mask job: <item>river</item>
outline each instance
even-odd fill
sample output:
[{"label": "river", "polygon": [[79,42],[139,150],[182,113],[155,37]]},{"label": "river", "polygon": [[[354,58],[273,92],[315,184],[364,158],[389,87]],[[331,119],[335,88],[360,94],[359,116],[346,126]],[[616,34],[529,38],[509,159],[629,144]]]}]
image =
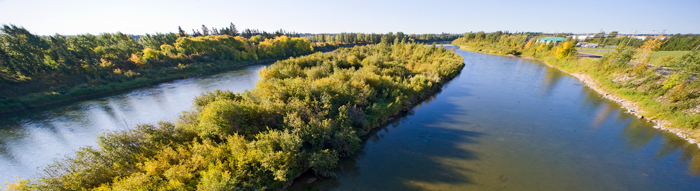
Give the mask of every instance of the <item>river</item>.
[{"label": "river", "polygon": [[[567,74],[530,60],[469,52],[457,49],[456,52],[465,58],[465,66],[461,74],[446,85],[443,90],[414,108],[415,112],[369,134],[360,154],[340,160],[336,178],[324,178],[311,184],[296,184],[294,188],[307,187],[323,190],[694,190],[700,187],[700,150],[669,133],[653,129],[652,124],[624,112],[618,104],[605,99]],[[242,91],[253,87],[258,78],[255,71],[263,66],[253,66],[243,69],[214,75],[189,78],[131,91],[103,98],[1,117],[0,132],[0,179],[10,181],[15,174],[21,178],[33,177],[37,169],[85,145],[95,145],[96,136],[107,130],[121,130],[138,123],[154,123],[161,120],[174,120],[180,112],[189,109],[194,96],[217,88]],[[311,175],[306,174],[295,181],[304,183]]]},{"label": "river", "polygon": [[[626,113],[617,103],[607,100],[572,77],[558,70],[530,60],[455,50],[465,58],[465,66],[461,74],[446,85],[440,93],[414,108],[414,114],[399,119],[368,137],[361,152],[353,157],[343,159],[336,170],[337,178],[326,178],[309,185],[299,183],[295,187],[305,186],[323,190],[568,190],[697,190],[700,186],[700,153],[697,147],[671,134],[653,128],[653,124]],[[296,181],[304,183],[309,177],[308,173]]]},{"label": "river", "polygon": [[0,116],[0,170],[0,183],[14,180],[16,175],[19,178],[26,178],[35,177],[37,172],[45,166],[66,155],[72,155],[78,148],[86,146],[97,146],[97,136],[106,131],[118,131],[126,129],[140,123],[147,123],[154,124],[162,120],[175,120],[181,112],[191,109],[193,98],[203,92],[219,89],[238,92],[253,88],[259,77],[256,71],[265,65],[256,65],[217,74],[186,78],[139,89],[123,92],[110,96],[93,100],[72,103],[46,108],[26,111],[21,113]]}]

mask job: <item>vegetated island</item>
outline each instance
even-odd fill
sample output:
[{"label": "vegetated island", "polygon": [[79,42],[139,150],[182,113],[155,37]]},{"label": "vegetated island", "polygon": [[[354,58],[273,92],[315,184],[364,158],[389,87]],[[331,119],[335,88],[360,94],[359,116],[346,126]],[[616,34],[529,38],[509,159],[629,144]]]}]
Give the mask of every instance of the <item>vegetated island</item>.
[{"label": "vegetated island", "polygon": [[396,39],[417,42],[455,40],[459,35],[451,34],[404,34],[400,32],[383,34],[346,33],[334,34],[302,34],[281,30],[269,33],[255,29],[246,29],[239,32],[231,22],[231,26],[219,29],[203,26],[189,34],[180,28],[178,33],[160,33],[137,36],[120,33],[104,33],[99,35],[83,34],[71,36],[62,35],[44,36],[34,35],[24,28],[13,25],[4,25],[0,30],[0,114],[64,102],[82,100],[114,92],[132,89],[156,83],[207,73],[232,69],[251,64],[270,63],[279,59],[310,54],[319,51],[330,51],[337,48],[379,43],[383,37],[392,42]]},{"label": "vegetated island", "polygon": [[204,93],[195,98],[193,110],[183,113],[177,121],[171,122],[164,121],[154,125],[140,125],[127,131],[109,132],[99,137],[99,148],[83,148],[76,152],[76,156],[59,161],[43,170],[41,176],[35,179],[19,180],[6,188],[18,190],[262,190],[283,188],[303,172],[310,170],[320,176],[332,176],[339,158],[357,153],[361,146],[361,137],[372,129],[380,126],[393,116],[407,110],[439,90],[448,81],[456,76],[464,66],[463,58],[452,51],[440,47],[401,42],[396,38],[393,44],[383,37],[381,44],[343,48],[324,54],[320,53],[279,61],[259,71],[260,80],[254,89],[243,92],[218,91]]},{"label": "vegetated island", "polygon": [[[570,38],[558,43],[549,43],[537,42],[540,37],[551,36],[540,33],[505,33],[500,31],[492,33],[479,32],[475,33],[470,32],[452,42],[463,49],[471,51],[502,55],[518,55],[526,58],[535,59],[569,74],[577,78],[607,98],[619,103],[631,113],[656,124],[655,128],[665,130],[673,133],[700,147],[700,90],[700,82],[697,75],[700,71],[700,53],[692,49],[694,44],[700,43],[700,35],[675,35],[663,41],[658,38],[650,38],[644,41],[637,40],[630,37],[618,39],[618,46],[608,52],[600,59],[577,57],[576,41]],[[635,53],[635,49],[678,51],[686,51],[678,57],[670,56],[663,56],[652,60],[644,56],[640,50]]]},{"label": "vegetated island", "polygon": [[264,36],[252,32],[248,29],[239,35],[233,24],[229,28],[209,29],[203,26],[204,34],[198,31],[191,35],[181,30],[180,34],[171,33],[140,36],[138,39],[122,33],[105,33],[98,35],[84,34],[72,36],[57,35],[51,36],[36,36],[23,28],[12,25],[4,25],[0,33],[0,108],[0,114],[72,100],[79,100],[106,93],[136,88],[155,83],[167,81],[214,71],[219,71],[257,63],[273,62],[277,59],[309,54],[313,52],[312,43],[305,38],[288,36],[299,36],[294,33],[280,33]]}]

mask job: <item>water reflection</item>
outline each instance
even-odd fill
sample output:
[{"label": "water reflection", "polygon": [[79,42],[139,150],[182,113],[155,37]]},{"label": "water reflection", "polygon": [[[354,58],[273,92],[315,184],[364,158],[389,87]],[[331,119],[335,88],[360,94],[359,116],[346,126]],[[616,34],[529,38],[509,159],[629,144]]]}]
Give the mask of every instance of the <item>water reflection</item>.
[{"label": "water reflection", "polygon": [[182,111],[190,109],[193,97],[205,91],[211,91],[217,88],[240,92],[253,87],[259,78],[256,72],[263,65],[258,65],[219,74],[183,79],[131,91],[114,94],[110,96],[82,102],[65,104],[38,110],[31,110],[15,114],[0,116],[0,170],[0,182],[13,181],[15,176],[22,178],[29,178],[34,176],[38,169],[65,155],[69,155],[82,146],[96,146],[96,136],[107,130],[124,130],[140,123],[155,123],[161,120],[174,120]]},{"label": "water reflection", "polygon": [[540,68],[544,70],[544,73],[541,88],[542,92],[544,95],[551,94],[554,88],[565,74],[559,71],[550,69],[545,67],[547,66],[539,65],[534,66]]},{"label": "water reflection", "polygon": [[[406,117],[388,127],[375,132],[364,145],[361,154],[342,160],[336,170],[338,177],[325,179],[310,185],[311,189],[330,190],[693,190],[700,186],[700,155],[696,146],[687,143],[671,134],[654,129],[652,124],[627,113],[616,103],[604,99],[594,91],[584,87],[576,80],[558,71],[530,61],[466,52],[457,50],[465,59],[466,66],[459,77],[455,79],[434,99],[415,108],[415,115]],[[296,184],[294,188],[302,189],[303,185]],[[296,181],[304,182],[305,176]]]}]

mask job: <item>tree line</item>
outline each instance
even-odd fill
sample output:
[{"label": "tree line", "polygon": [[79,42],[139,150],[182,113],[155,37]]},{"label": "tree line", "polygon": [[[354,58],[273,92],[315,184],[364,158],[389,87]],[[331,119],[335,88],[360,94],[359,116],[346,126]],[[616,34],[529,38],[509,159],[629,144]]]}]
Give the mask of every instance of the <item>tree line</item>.
[{"label": "tree line", "polygon": [[[141,36],[138,40],[120,32],[114,33],[103,33],[98,35],[86,34],[67,36],[57,34],[52,36],[40,36],[30,33],[27,29],[13,25],[4,25],[0,31],[0,112],[53,101],[58,99],[90,94],[104,90],[95,87],[110,85],[106,90],[123,88],[116,84],[136,81],[144,83],[155,80],[161,80],[165,77],[179,73],[192,73],[209,71],[213,68],[222,68],[211,63],[218,62],[240,63],[259,60],[283,58],[308,54],[314,51],[311,42],[305,38],[285,36],[282,30],[267,36],[260,35],[254,30],[247,30],[239,35],[232,23],[231,27],[203,32],[199,35],[167,33],[148,34]],[[205,67],[201,63],[210,63]]]},{"label": "tree line", "polygon": [[230,23],[230,27],[224,27],[219,29],[212,27],[210,28],[205,25],[202,25],[201,30],[197,29],[192,29],[192,33],[189,34],[183,30],[179,25],[178,28],[178,35],[181,37],[191,36],[193,37],[215,35],[242,36],[246,38],[251,38],[251,37],[260,35],[262,38],[269,39],[282,36],[293,37],[298,37],[302,36],[298,33],[293,31],[286,31],[282,29],[273,32],[261,31],[258,29],[251,29],[247,28],[241,31],[238,31],[234,23]]},{"label": "tree line", "polygon": [[375,44],[381,42],[382,38],[386,38],[389,42],[393,42],[397,39],[400,41],[426,43],[440,41],[451,41],[456,39],[461,35],[457,34],[449,34],[445,33],[441,34],[404,34],[403,32],[399,32],[395,33],[391,32],[384,34],[380,34],[372,33],[368,34],[364,33],[347,33],[343,32],[338,34],[320,34],[304,35],[304,37],[315,43],[338,43],[361,44]]},{"label": "tree line", "polygon": [[75,155],[48,166],[37,179],[18,181],[7,188],[21,190],[272,190],[282,188],[308,169],[320,176],[333,176],[332,170],[337,166],[339,158],[357,153],[361,147],[362,137],[372,129],[380,126],[392,116],[407,110],[436,91],[447,81],[455,77],[464,65],[462,57],[449,50],[439,47],[413,43],[390,43],[386,40],[381,44],[339,49],[329,53],[320,53],[279,61],[259,71],[260,79],[255,88],[242,92],[220,91],[208,92],[196,97],[191,111],[185,112],[175,121],[140,125],[127,131],[109,132],[99,137],[99,148],[81,148]]},{"label": "tree line", "polygon": [[[660,41],[658,47],[654,50],[663,51],[688,51],[695,50],[700,44],[700,35],[696,34],[676,34],[672,35],[666,35],[666,37]],[[603,32],[598,33],[591,38],[584,39],[584,43],[585,42],[595,43],[603,45],[609,45],[616,46],[623,43],[628,47],[639,48],[643,46],[647,42],[654,39],[653,36],[648,36],[644,39],[640,39],[627,35],[620,37],[617,31],[613,31],[607,34]]]},{"label": "tree line", "polygon": [[668,37],[658,49],[658,50],[663,51],[691,51],[695,50],[700,44],[700,35],[696,34],[674,34],[676,35],[666,36]]},{"label": "tree line", "polygon": [[620,37],[617,31],[613,31],[607,34],[603,31],[596,34],[591,38],[587,38],[582,42],[586,42],[598,44],[602,46],[616,46],[622,43],[625,43],[625,46],[630,47],[638,48],[642,46],[646,40],[639,39],[628,35]]}]

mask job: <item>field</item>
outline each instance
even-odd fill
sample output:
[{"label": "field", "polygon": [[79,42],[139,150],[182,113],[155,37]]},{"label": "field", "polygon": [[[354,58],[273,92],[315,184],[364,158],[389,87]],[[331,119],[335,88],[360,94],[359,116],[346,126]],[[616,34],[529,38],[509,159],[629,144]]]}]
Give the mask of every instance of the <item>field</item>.
[{"label": "field", "polygon": [[[655,60],[660,57],[671,55],[677,58],[681,57],[682,56],[691,51],[653,51],[651,55],[647,56],[649,57],[649,61],[653,62]],[[591,54],[604,56],[604,55],[610,51],[612,51],[616,48],[610,47],[604,47],[599,50],[598,48],[577,48],[577,51],[581,53]],[[636,54],[635,54],[634,58],[637,59],[642,56],[642,51],[636,50],[635,49]]]},{"label": "field", "polygon": [[[657,58],[669,55],[671,55],[677,58],[678,58],[691,51],[655,51],[649,56],[650,60],[658,59]],[[641,52],[640,52],[636,54],[635,57],[637,57],[641,55]]]}]

